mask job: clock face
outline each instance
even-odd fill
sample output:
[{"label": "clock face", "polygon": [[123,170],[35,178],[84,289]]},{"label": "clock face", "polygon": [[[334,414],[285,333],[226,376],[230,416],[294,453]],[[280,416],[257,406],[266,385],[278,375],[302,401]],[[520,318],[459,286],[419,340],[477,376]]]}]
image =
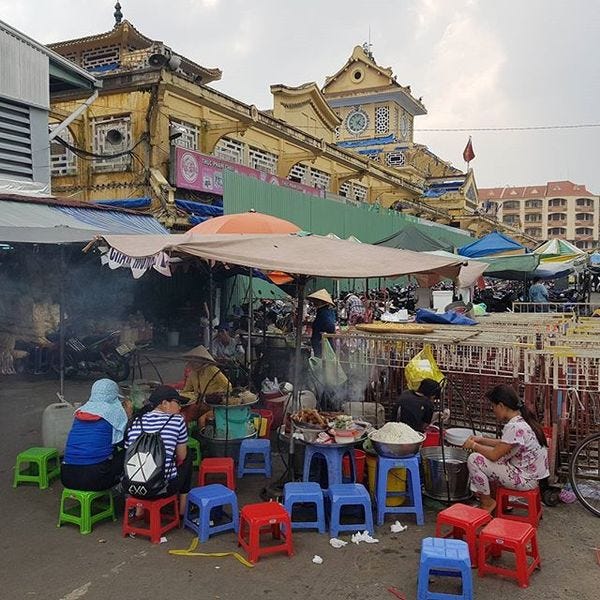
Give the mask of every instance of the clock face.
[{"label": "clock face", "polygon": [[362,109],[357,109],[348,114],[346,121],[346,127],[348,131],[352,134],[357,135],[363,132],[367,129],[368,123],[368,116]]},{"label": "clock face", "polygon": [[401,119],[400,126],[400,132],[403,139],[407,140],[409,135],[410,129],[410,121],[407,115],[403,114]]}]

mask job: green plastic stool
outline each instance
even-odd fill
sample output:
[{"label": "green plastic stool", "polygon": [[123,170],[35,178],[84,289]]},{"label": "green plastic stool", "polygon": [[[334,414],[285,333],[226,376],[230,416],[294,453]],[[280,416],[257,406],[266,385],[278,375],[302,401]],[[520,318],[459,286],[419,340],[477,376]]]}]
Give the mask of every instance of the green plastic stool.
[{"label": "green plastic stool", "polygon": [[[114,502],[111,490],[99,491],[82,491],[65,488],[62,493],[60,506],[59,519],[57,527],[60,527],[64,523],[72,523],[79,526],[81,534],[87,534],[91,533],[93,525],[102,520],[110,518],[114,521],[116,521],[114,506]],[[79,505],[79,509],[78,513],[71,512],[77,507],[75,505],[65,508],[65,502],[69,500],[75,500]],[[96,508],[99,512],[93,513],[93,507],[97,500]]]},{"label": "green plastic stool", "polygon": [[187,445],[189,450],[193,452],[193,468],[199,468],[201,460],[201,455],[200,442],[195,438],[189,436]]},{"label": "green plastic stool", "polygon": [[[51,480],[60,475],[60,462],[58,450],[54,448],[34,447],[18,454],[14,472],[13,487],[15,488],[21,483],[37,483],[40,489],[47,489]],[[23,464],[28,465],[23,469],[21,468]]]}]

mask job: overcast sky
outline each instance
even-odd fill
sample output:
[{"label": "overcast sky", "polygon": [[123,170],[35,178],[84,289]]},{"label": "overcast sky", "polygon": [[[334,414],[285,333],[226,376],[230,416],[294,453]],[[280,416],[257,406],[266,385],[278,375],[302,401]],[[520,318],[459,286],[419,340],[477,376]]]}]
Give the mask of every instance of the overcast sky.
[{"label": "overcast sky", "polygon": [[[600,0],[251,0],[121,0],[123,15],[148,37],[161,40],[178,52],[207,67],[220,67],[224,78],[214,86],[235,98],[262,108],[271,108],[270,84],[295,85],[313,80],[322,86],[325,76],[335,73],[347,60],[354,46],[366,42],[370,30],[374,56],[380,66],[391,66],[402,85],[410,85],[414,96],[422,97],[429,114],[415,120],[415,140],[462,169],[462,151],[471,133],[476,157],[472,164],[479,187],[542,184],[549,180],[569,179],[600,195],[600,127],[541,131],[473,131],[478,128],[492,128],[600,124]],[[0,18],[43,43],[103,32],[113,27],[113,0],[0,0]],[[431,132],[424,129],[466,129],[459,132]]]}]

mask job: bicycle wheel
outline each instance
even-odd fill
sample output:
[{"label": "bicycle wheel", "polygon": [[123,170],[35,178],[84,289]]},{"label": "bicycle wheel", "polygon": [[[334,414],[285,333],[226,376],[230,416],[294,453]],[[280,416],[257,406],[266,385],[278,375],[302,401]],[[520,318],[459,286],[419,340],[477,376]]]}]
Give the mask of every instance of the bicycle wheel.
[{"label": "bicycle wheel", "polygon": [[595,515],[600,517],[600,431],[587,437],[576,447],[569,463],[569,478],[574,492],[583,506]]}]

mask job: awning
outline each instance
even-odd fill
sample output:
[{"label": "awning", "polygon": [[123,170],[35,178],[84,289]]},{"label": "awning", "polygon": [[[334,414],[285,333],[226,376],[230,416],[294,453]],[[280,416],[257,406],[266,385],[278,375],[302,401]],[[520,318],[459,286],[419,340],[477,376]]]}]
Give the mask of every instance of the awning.
[{"label": "awning", "polygon": [[101,234],[128,234],[169,233],[152,215],[136,214],[132,212],[97,208],[92,205],[88,207],[79,202],[76,206],[67,206],[67,202],[54,199],[28,201],[24,199],[14,200],[5,200],[0,198],[0,241],[15,243],[63,243],[86,242]]},{"label": "awning", "polygon": [[472,258],[481,257],[487,257],[497,254],[522,254],[526,252],[526,248],[521,244],[515,240],[497,231],[493,232],[474,242],[459,248],[458,251],[460,255]]},{"label": "awning", "polygon": [[344,240],[332,240],[322,236],[297,234],[278,235],[230,234],[196,235],[189,233],[174,235],[116,236],[102,236],[109,247],[102,260],[112,268],[129,267],[139,276],[151,267],[166,274],[170,273],[169,264],[173,258],[187,255],[221,263],[252,267],[265,271],[281,271],[298,276],[315,276],[333,278],[354,278],[397,277],[415,273],[434,273],[440,278],[454,278],[458,276],[462,261],[420,253],[351,242]]}]

